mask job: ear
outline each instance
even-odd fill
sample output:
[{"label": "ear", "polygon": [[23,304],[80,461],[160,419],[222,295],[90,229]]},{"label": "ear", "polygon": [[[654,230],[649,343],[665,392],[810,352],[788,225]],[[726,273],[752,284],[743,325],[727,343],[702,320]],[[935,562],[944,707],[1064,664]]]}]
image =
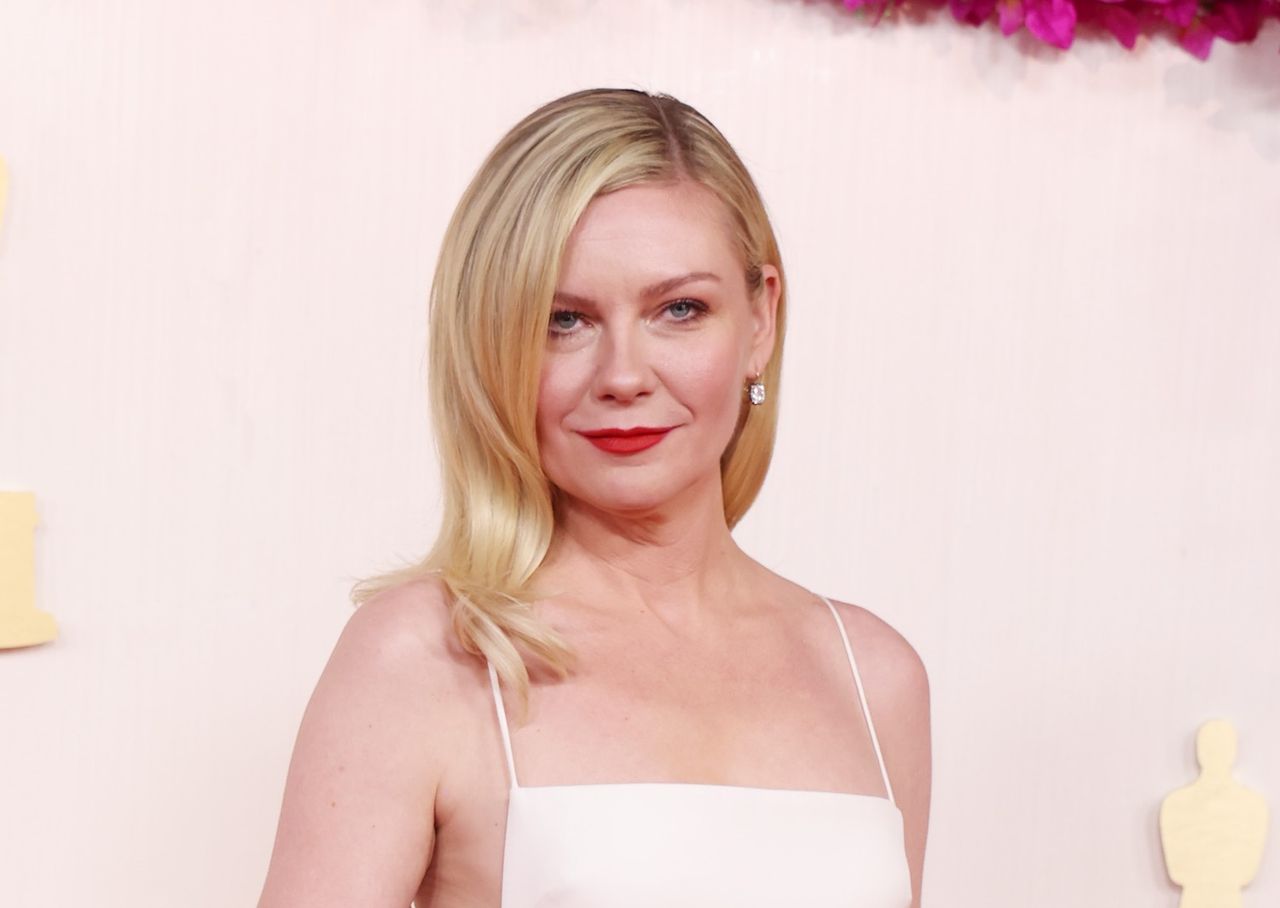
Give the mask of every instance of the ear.
[{"label": "ear", "polygon": [[762,373],[773,352],[775,341],[777,307],[782,291],[781,278],[777,268],[771,264],[762,264],[761,269],[761,286],[751,301],[752,332],[749,362],[753,377],[757,370]]}]

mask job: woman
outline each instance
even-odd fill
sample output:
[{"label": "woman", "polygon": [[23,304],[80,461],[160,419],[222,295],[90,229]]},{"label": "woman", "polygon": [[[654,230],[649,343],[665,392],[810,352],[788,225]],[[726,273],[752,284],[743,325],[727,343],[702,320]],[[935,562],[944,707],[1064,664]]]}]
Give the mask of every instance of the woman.
[{"label": "woman", "polygon": [[770,571],[739,549],[730,533],[763,484],[775,434],[785,295],[781,257],[754,182],[722,135],[698,112],[671,97],[628,90],[592,90],[567,95],[533,112],[503,138],[467,188],[448,227],[431,293],[430,390],[445,488],[442,532],[422,563],[356,587],[357,610],[344,630],[306,710],[289,772],[280,823],[260,908],[500,906],[919,906],[930,793],[929,694],[922,661],[899,634],[864,608],[823,598]]}]

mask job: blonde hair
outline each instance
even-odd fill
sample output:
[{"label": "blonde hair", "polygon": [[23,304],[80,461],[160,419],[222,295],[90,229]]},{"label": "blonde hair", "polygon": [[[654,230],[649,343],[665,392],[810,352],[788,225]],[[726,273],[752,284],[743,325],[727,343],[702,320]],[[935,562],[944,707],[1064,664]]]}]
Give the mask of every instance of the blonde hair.
[{"label": "blonde hair", "polygon": [[[357,582],[350,595],[357,605],[393,586],[437,573],[450,594],[452,627],[464,650],[486,657],[526,710],[530,674],[517,646],[524,647],[564,679],[576,656],[566,641],[532,612],[530,579],[549,549],[555,524],[555,489],[541,469],[535,423],[542,354],[563,251],[579,216],[596,196],[640,183],[690,180],[712,190],[729,214],[751,294],[762,289],[761,264],[783,268],[771,224],[752,178],[723,135],[697,110],[668,95],[625,89],[597,89],[575,92],[545,104],[515,125],[489,154],[463,194],[446,229],[429,297],[429,396],[443,481],[443,512],[439,534],[430,552],[415,564]],[[784,328],[785,280],[777,306],[774,351],[761,376],[770,392],[764,405],[752,407],[744,398],[737,429],[721,458],[724,515],[731,529],[746,512],[761,488],[773,452]]]}]

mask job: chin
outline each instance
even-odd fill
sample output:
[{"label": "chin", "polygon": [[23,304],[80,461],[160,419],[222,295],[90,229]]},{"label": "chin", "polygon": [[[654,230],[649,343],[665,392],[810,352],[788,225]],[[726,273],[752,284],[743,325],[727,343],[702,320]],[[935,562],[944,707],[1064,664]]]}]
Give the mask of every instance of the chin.
[{"label": "chin", "polygon": [[661,509],[688,492],[698,478],[690,475],[668,475],[651,482],[637,481],[637,477],[604,483],[597,486],[578,486],[574,488],[561,487],[570,497],[598,510],[623,516],[639,516]]},{"label": "chin", "polygon": [[597,510],[622,516],[641,516],[661,508],[673,499],[675,495],[643,494],[634,489],[614,494],[600,492],[590,492],[580,495],[571,493],[571,497]]}]

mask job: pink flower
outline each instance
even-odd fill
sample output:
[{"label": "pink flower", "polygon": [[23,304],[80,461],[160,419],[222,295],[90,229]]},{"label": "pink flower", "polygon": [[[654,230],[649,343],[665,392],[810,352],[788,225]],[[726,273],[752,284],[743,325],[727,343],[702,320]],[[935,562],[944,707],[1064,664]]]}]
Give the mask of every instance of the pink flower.
[{"label": "pink flower", "polygon": [[1077,25],[1098,25],[1110,32],[1125,48],[1133,49],[1139,35],[1166,32],[1171,24],[1177,41],[1185,50],[1202,60],[1208,59],[1215,37],[1238,44],[1255,41],[1267,19],[1280,20],[1280,0],[839,0],[849,10],[867,9],[872,25],[878,24],[885,12],[899,3],[913,3],[936,9],[946,5],[957,22],[979,27],[994,17],[1003,35],[1010,36],[1024,26],[1040,40],[1063,50],[1072,47]]},{"label": "pink flower", "polygon": [[1011,35],[1023,25],[1024,17],[1024,12],[1021,0],[997,0],[997,6],[1000,29],[1005,36]]},{"label": "pink flower", "polygon": [[997,0],[950,0],[950,7],[954,18],[958,21],[966,23],[976,27],[980,25],[990,17],[995,8]]},{"label": "pink flower", "polygon": [[1025,24],[1029,31],[1045,42],[1062,49],[1067,49],[1072,45],[1076,20],[1076,9],[1070,0],[1026,0]]},{"label": "pink flower", "polygon": [[1260,0],[1236,0],[1236,2],[1215,4],[1213,12],[1205,17],[1205,23],[1215,35],[1232,43],[1251,42],[1256,38],[1262,21],[1262,6]]},{"label": "pink flower", "polygon": [[1126,48],[1131,49],[1135,46],[1137,36],[1139,32],[1139,20],[1132,12],[1120,6],[1111,5],[1111,2],[1103,2],[1097,11],[1097,18]]},{"label": "pink flower", "polygon": [[1166,20],[1185,29],[1189,26],[1195,18],[1198,6],[1197,0],[1171,0],[1165,6],[1163,15]]},{"label": "pink flower", "polygon": [[1196,19],[1179,33],[1179,44],[1190,53],[1202,60],[1207,59],[1211,50],[1214,34],[1203,21]]},{"label": "pink flower", "polygon": [[844,5],[851,10],[856,10],[860,8],[865,7],[871,10],[873,14],[870,21],[872,25],[878,24],[891,0],[843,0]]}]

